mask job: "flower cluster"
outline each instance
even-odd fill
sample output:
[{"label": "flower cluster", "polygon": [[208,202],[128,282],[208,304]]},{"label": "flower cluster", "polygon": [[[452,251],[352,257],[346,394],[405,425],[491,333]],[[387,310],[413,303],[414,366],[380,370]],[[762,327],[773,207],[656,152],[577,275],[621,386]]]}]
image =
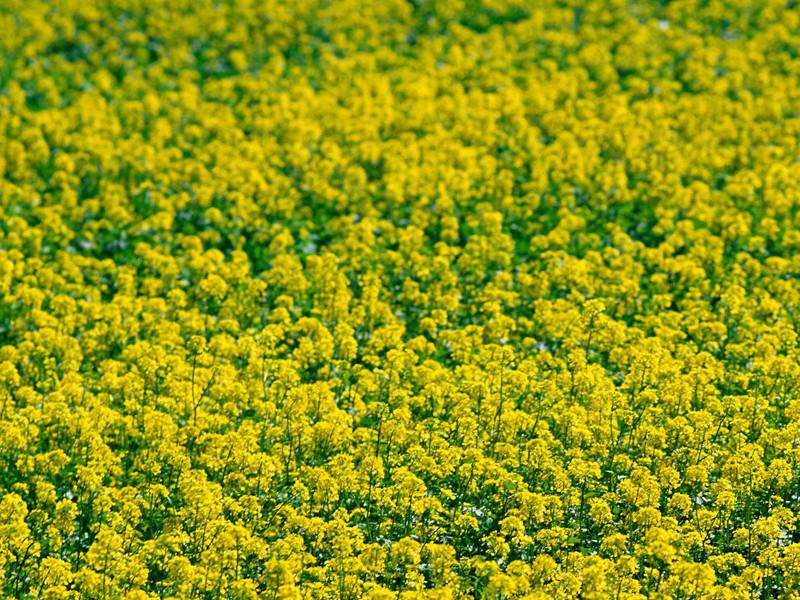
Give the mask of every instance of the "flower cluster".
[{"label": "flower cluster", "polygon": [[5,0],[0,15],[0,596],[43,600],[381,599],[797,599],[800,581],[800,13],[792,0],[170,0]]}]

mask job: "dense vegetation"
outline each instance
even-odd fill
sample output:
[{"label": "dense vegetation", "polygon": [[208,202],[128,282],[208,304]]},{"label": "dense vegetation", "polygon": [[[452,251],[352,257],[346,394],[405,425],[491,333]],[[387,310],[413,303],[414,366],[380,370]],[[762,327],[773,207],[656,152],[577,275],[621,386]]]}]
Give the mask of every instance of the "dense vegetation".
[{"label": "dense vegetation", "polygon": [[797,599],[800,586],[800,254],[800,10],[792,0],[61,0],[0,0],[0,591],[6,598],[79,599],[605,599]]}]

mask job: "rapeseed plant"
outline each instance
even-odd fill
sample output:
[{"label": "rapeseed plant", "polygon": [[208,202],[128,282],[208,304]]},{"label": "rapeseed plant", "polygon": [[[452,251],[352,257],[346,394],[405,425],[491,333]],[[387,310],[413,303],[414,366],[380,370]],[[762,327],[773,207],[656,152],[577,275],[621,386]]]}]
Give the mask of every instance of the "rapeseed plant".
[{"label": "rapeseed plant", "polygon": [[800,316],[800,10],[787,0],[360,0],[116,0],[0,1],[0,595],[9,598],[62,600],[233,599],[743,599],[800,597],[800,424],[798,320]]}]

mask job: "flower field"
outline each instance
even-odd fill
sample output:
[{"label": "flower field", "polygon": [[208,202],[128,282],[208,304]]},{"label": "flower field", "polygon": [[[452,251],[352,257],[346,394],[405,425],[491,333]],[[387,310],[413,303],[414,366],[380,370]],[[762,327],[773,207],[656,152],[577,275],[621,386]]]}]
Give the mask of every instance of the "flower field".
[{"label": "flower field", "polygon": [[643,600],[800,599],[800,4],[783,0],[0,0],[0,598],[55,600],[504,599]]}]

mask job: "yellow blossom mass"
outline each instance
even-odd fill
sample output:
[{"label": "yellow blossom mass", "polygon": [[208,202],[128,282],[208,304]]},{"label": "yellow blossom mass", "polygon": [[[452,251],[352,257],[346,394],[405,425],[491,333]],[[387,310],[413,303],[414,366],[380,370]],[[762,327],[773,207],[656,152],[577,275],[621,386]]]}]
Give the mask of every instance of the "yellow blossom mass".
[{"label": "yellow blossom mass", "polygon": [[0,597],[28,600],[459,600],[735,600],[800,597],[800,3],[787,0],[0,0]]}]

